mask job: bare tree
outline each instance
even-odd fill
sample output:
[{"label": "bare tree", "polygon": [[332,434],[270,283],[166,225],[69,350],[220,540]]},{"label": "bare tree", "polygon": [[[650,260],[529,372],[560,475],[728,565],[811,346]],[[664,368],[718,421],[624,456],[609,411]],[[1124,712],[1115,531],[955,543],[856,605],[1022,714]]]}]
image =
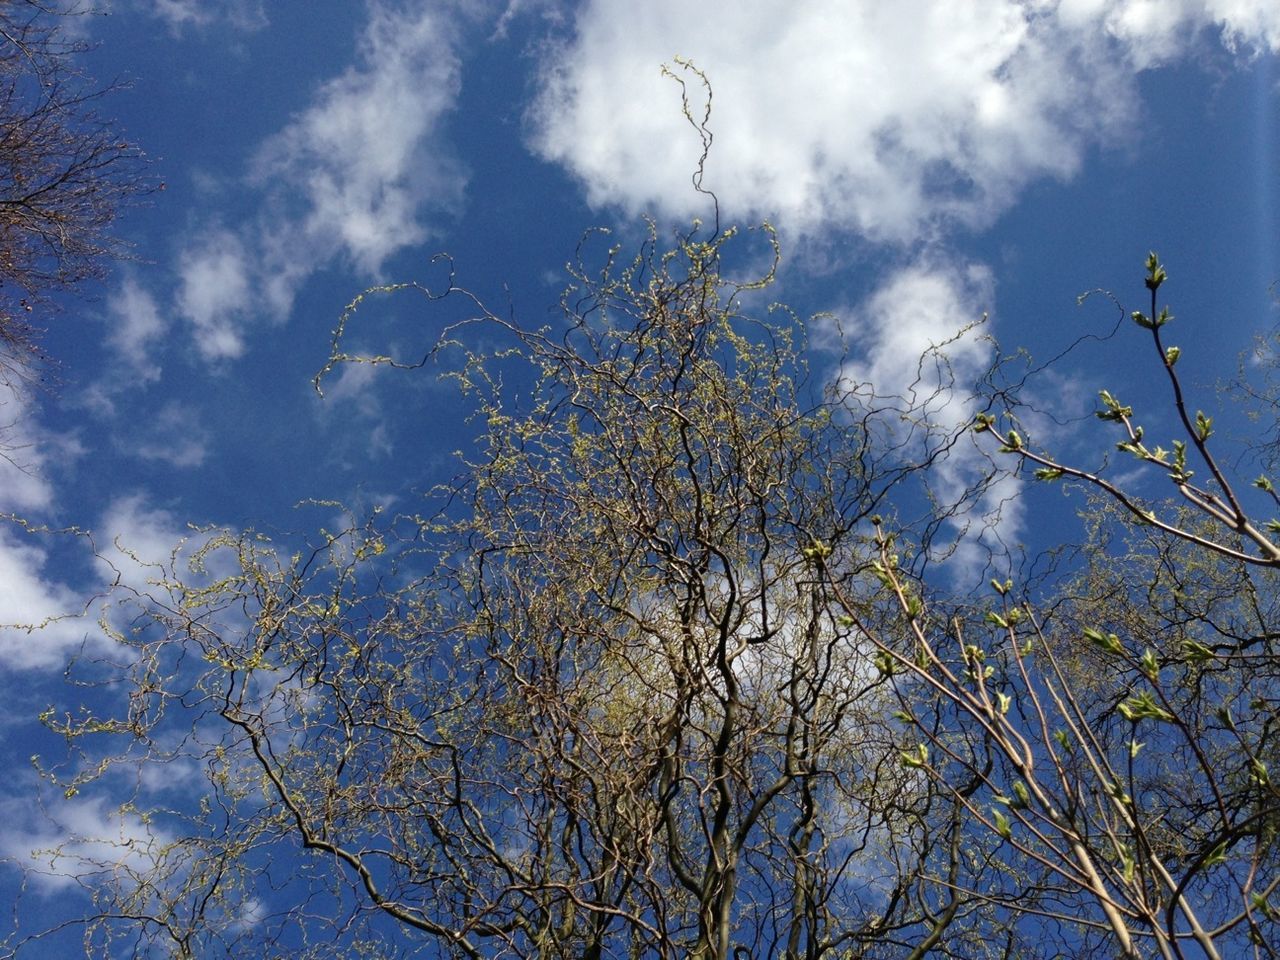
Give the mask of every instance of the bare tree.
[{"label": "bare tree", "polygon": [[35,0],[0,0],[0,371],[11,383],[43,359],[36,324],[37,308],[48,306],[50,296],[102,275],[106,262],[123,252],[109,230],[121,203],[146,188],[141,153],[97,109],[110,87],[98,87],[78,71],[77,58],[87,49],[83,43],[66,38],[58,23],[62,14]]}]

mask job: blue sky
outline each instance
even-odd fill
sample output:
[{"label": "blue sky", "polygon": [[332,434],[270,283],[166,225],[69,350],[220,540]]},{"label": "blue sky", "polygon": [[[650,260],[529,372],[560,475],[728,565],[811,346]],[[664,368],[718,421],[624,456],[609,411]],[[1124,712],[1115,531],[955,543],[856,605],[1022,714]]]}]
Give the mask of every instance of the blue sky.
[{"label": "blue sky", "polygon": [[[105,105],[167,186],[119,222],[136,256],[48,321],[47,348],[61,361],[50,391],[4,397],[13,464],[0,463],[0,507],[40,525],[86,529],[131,583],[146,580],[135,560],[162,560],[192,523],[299,530],[327,519],[292,507],[304,499],[400,505],[454,468],[449,455],[470,435],[457,396],[430,376],[356,366],[336,373],[322,400],[311,387],[343,305],[370,283],[443,279],[430,255],[449,251],[460,283],[530,326],[552,321],[566,262],[584,228],[600,225],[634,238],[647,214],[668,234],[709,211],[689,182],[701,144],[681,115],[680,87],[660,69],[690,57],[714,85],[713,146],[703,182],[719,196],[724,223],[777,225],[785,263],[773,296],[804,314],[832,311],[857,347],[842,372],[829,354],[814,357],[817,368],[895,389],[920,352],[985,314],[999,343],[1049,357],[1083,334],[1109,332],[1116,313],[1102,301],[1076,307],[1077,294],[1100,286],[1141,307],[1141,259],[1153,248],[1167,261],[1188,378],[1207,387],[1234,369],[1238,353],[1280,321],[1269,287],[1279,280],[1280,8],[1271,0],[942,0],[724,3],[516,0],[509,3],[366,0],[117,0],[73,27],[99,46],[84,62],[94,76],[131,82]],[[44,742],[31,718],[56,698],[64,658],[83,644],[101,651],[92,600],[111,571],[75,538],[37,537],[0,527],[0,624],[52,623],[37,632],[0,627],[6,744],[20,766]],[[1140,391],[1156,370],[1133,361],[1142,344],[1127,329],[1119,340],[1068,359],[1039,385],[1043,406],[1065,416],[1085,416],[1099,386]],[[400,298],[371,304],[348,332],[352,348],[417,358],[450,315]],[[68,828],[114,831],[99,800],[83,800],[19,822],[0,852],[13,857]],[[1033,540],[1045,522],[1033,500],[1006,510],[1000,532],[1010,542]],[[977,374],[993,357],[989,342],[970,336],[954,348],[958,370]],[[10,783],[9,810],[32,787],[23,774]],[[960,460],[951,479],[960,486],[975,466]]]}]

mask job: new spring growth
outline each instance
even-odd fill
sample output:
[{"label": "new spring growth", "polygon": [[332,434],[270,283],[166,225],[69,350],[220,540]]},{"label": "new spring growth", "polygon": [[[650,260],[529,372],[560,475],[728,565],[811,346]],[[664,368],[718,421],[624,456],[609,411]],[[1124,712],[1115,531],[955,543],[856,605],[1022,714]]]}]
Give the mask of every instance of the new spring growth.
[{"label": "new spring growth", "polygon": [[1150,692],[1144,690],[1120,703],[1117,708],[1124,718],[1134,723],[1146,719],[1156,720],[1162,722],[1174,722],[1174,716],[1158,704]]},{"label": "new spring growth", "polygon": [[1147,289],[1154,293],[1167,278],[1167,273],[1162,265],[1156,252],[1151,251],[1146,261],[1146,266],[1148,273],[1145,283]]},{"label": "new spring growth", "polygon": [[906,751],[902,752],[901,756],[904,766],[911,768],[921,768],[925,767],[928,761],[929,752],[927,746],[922,743],[917,746],[916,751]]},{"label": "new spring growth", "polygon": [[1105,652],[1115,655],[1122,655],[1125,651],[1122,643],[1116,634],[1104,634],[1095,628],[1087,627],[1082,631],[1086,639]]},{"label": "new spring growth", "polygon": [[1132,415],[1133,411],[1132,407],[1123,405],[1106,390],[1101,390],[1098,397],[1106,409],[1096,412],[1097,418],[1106,421],[1120,422]]}]

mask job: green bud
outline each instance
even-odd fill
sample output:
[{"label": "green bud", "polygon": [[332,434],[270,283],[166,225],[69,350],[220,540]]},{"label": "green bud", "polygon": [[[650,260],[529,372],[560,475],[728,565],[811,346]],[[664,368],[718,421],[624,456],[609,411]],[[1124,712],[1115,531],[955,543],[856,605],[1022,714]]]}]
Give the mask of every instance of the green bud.
[{"label": "green bud", "polygon": [[1165,722],[1173,722],[1175,718],[1171,713],[1159,705],[1151,693],[1144,690],[1120,703],[1117,708],[1124,718],[1136,723],[1142,720],[1149,719]]},{"label": "green bud", "polygon": [[1154,651],[1149,648],[1144,651],[1140,661],[1140,668],[1146,677],[1153,682],[1157,679],[1159,671],[1159,665],[1158,660]]},{"label": "green bud", "polygon": [[1087,627],[1083,630],[1084,637],[1100,649],[1114,655],[1120,655],[1125,652],[1125,648],[1116,634],[1104,634],[1095,628]]},{"label": "green bud", "polygon": [[1196,432],[1198,437],[1201,441],[1205,441],[1212,433],[1212,418],[1207,416],[1201,411],[1197,411],[1196,418]]},{"label": "green bud", "polygon": [[1145,282],[1146,288],[1154,292],[1167,278],[1167,274],[1156,253],[1151,251],[1146,261],[1147,275]]},{"label": "green bud", "polygon": [[927,764],[928,758],[928,749],[926,745],[921,742],[915,751],[905,751],[901,753],[902,763],[909,768],[922,768]]}]

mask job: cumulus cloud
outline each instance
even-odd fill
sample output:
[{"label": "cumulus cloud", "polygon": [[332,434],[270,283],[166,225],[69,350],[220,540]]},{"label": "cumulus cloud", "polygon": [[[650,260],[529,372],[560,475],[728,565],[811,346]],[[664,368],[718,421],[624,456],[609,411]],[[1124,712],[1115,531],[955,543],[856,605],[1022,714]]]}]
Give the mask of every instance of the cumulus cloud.
[{"label": "cumulus cloud", "polygon": [[52,503],[52,488],[44,474],[48,452],[41,438],[30,396],[14,384],[0,379],[0,513],[28,513],[45,509]]},{"label": "cumulus cloud", "polygon": [[262,214],[233,228],[208,231],[181,253],[178,310],[192,325],[200,355],[212,361],[234,358],[245,350],[245,325],[257,312],[286,317],[298,287],[308,276],[340,259],[372,277],[390,255],[432,236],[431,218],[453,213],[460,204],[466,176],[450,150],[440,144],[440,123],[454,105],[461,83],[452,13],[434,4],[412,12],[373,2],[368,22],[357,44],[357,63],[319,86],[310,104],[254,152],[245,188],[255,191]]},{"label": "cumulus cloud", "polygon": [[254,180],[269,189],[284,183],[297,193],[298,218],[289,224],[288,233],[299,233],[331,254],[341,249],[365,272],[376,272],[387,256],[401,248],[421,242],[429,232],[418,216],[429,200],[453,205],[463,182],[458,168],[445,151],[424,152],[425,142],[459,93],[459,62],[451,43],[453,28],[438,12],[424,12],[412,17],[377,6],[359,44],[359,64],[322,85],[308,108],[260,148],[254,164]]},{"label": "cumulus cloud", "polygon": [[[114,499],[103,513],[94,532],[94,551],[89,550],[89,538],[30,529],[16,523],[0,527],[0,642],[0,661],[12,670],[61,670],[71,654],[81,650],[93,654],[119,650],[96,621],[104,613],[119,628],[137,613],[131,598],[150,596],[164,589],[155,584],[166,572],[185,563],[210,534],[195,534],[167,511],[154,506],[140,493]],[[68,559],[79,549],[88,575],[77,582],[69,573]],[[225,559],[216,572],[228,572]]]},{"label": "cumulus cloud", "polygon": [[109,505],[99,523],[100,553],[96,563],[103,575],[140,594],[148,593],[157,577],[176,563],[180,556],[190,556],[191,544],[186,541],[191,531],[166,510],[152,506],[142,494],[134,494],[118,498]]},{"label": "cumulus cloud", "polygon": [[[1268,0],[989,0],[961,3],[925,0],[886,4],[868,0],[803,4],[750,0],[713,8],[656,0],[638,10],[617,0],[592,0],[579,10],[573,40],[546,61],[533,117],[533,146],[544,157],[562,164],[581,180],[592,203],[673,216],[703,215],[706,207],[688,185],[701,145],[679,112],[679,90],[657,67],[683,52],[711,77],[716,102],[711,125],[716,138],[704,179],[736,217],[775,218],[794,231],[849,230],[876,241],[911,242],[957,225],[982,226],[1011,205],[1026,184],[1041,177],[1071,177],[1088,147],[1112,135],[1134,117],[1136,72],[1182,51],[1201,29],[1215,30],[1230,47],[1280,49],[1280,6]],[[689,75],[694,115],[700,115],[703,94]]]}]

